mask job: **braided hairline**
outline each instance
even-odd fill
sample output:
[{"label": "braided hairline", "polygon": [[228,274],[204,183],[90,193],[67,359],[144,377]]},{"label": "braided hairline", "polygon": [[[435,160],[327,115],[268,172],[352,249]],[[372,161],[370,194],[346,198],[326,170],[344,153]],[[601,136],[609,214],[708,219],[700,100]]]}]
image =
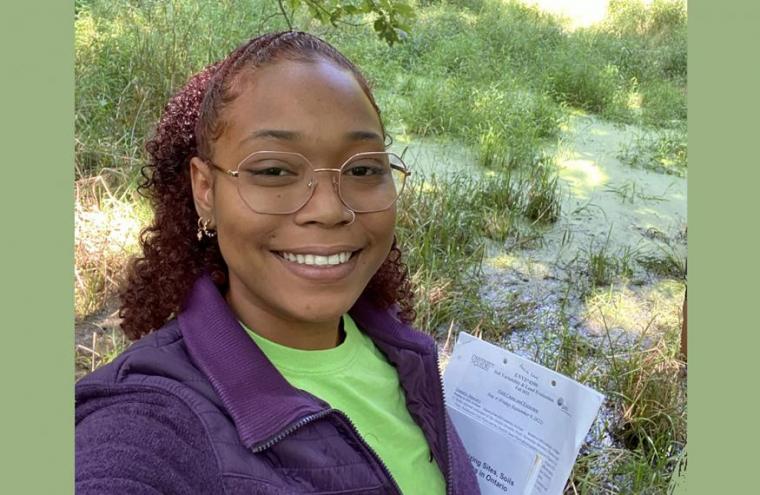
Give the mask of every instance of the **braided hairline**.
[{"label": "braided hairline", "polygon": [[[208,272],[222,292],[227,290],[227,268],[216,241],[205,239],[199,243],[195,237],[197,217],[193,200],[188,163],[191,157],[210,153],[211,144],[223,129],[221,116],[224,106],[236,98],[234,85],[239,74],[281,59],[312,61],[322,57],[352,72],[376,111],[380,114],[367,82],[355,66],[330,45],[309,34],[298,32],[265,34],[240,46],[225,59],[210,65],[190,78],[187,84],[169,100],[153,136],[145,145],[150,159],[142,171],[144,178],[138,189],[150,199],[155,214],[152,224],[145,228],[140,236],[143,255],[133,260],[128,270],[121,294],[122,329],[129,338],[134,340],[161,326],[178,312],[194,282],[201,273]],[[405,266],[401,260],[401,251],[394,240],[390,253],[365,290],[381,307],[399,306],[401,319],[408,322],[414,320],[413,295]]]}]

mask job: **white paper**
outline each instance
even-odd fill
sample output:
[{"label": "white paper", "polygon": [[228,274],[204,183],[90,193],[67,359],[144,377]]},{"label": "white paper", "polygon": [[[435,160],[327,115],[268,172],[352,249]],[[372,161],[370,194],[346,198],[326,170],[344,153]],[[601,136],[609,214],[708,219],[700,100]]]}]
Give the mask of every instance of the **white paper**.
[{"label": "white paper", "polygon": [[450,415],[474,466],[483,495],[525,494],[546,495],[561,495],[584,438],[588,432],[604,398],[602,394],[567,377],[505,350],[461,332],[444,375],[444,388]]},{"label": "white paper", "polygon": [[[529,494],[535,484],[543,458],[535,452],[508,438],[502,436],[497,432],[453,408],[448,408],[449,414],[456,427],[458,433],[463,439],[468,438],[465,446],[469,454],[471,449],[467,448],[467,442],[478,447],[470,455],[470,460],[477,475],[482,494],[517,495]],[[509,452],[507,464],[504,461],[504,452]]]}]

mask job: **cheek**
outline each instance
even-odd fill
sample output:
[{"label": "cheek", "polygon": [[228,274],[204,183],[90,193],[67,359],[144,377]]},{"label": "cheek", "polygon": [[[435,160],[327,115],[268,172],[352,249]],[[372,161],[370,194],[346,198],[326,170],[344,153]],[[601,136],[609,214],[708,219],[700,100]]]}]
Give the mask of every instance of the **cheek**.
[{"label": "cheek", "polygon": [[376,217],[370,218],[367,227],[368,231],[371,231],[379,250],[383,252],[383,258],[387,255],[391,247],[395,231],[396,213],[395,208],[385,212],[376,213]]},{"label": "cheek", "polygon": [[226,196],[225,200],[217,202],[216,208],[218,240],[222,254],[228,265],[237,265],[241,256],[248,256],[257,252],[260,247],[268,245],[276,235],[276,217],[258,214],[252,211],[240,201],[235,192],[235,196]]}]

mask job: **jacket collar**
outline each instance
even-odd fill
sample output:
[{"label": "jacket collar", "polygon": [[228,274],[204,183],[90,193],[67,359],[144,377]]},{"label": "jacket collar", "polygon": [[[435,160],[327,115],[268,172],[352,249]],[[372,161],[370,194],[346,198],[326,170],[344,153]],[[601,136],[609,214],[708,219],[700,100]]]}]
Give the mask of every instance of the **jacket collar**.
[{"label": "jacket collar", "polygon": [[[235,423],[242,442],[248,448],[263,444],[283,430],[306,416],[330,409],[328,404],[305,392],[291,386],[246,333],[210,278],[204,274],[195,283],[185,303],[184,309],[178,316],[179,327],[191,358],[199,369],[205,374]],[[363,295],[349,312],[360,327],[386,354],[391,362],[398,365],[402,348],[423,355],[435,354],[435,345],[430,337],[408,327],[383,310],[376,307]],[[402,382],[404,373],[399,369]]]}]

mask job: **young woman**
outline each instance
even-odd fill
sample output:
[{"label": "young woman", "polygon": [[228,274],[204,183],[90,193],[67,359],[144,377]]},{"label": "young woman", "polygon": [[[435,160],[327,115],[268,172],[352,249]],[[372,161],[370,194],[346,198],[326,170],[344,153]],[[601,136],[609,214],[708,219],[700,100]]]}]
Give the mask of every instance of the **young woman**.
[{"label": "young woman", "polygon": [[150,159],[143,188],[153,203],[156,218],[142,236],[143,256],[133,263],[122,298],[123,331],[137,342],[114,361],[81,380],[76,386],[76,493],[379,494],[478,494],[471,464],[445,411],[434,340],[408,326],[413,317],[411,290],[394,236],[396,201],[410,172],[399,157],[386,151],[382,119],[365,79],[354,65],[324,41],[304,33],[286,32],[256,37],[196,75],[169,101],[148,148]]}]

